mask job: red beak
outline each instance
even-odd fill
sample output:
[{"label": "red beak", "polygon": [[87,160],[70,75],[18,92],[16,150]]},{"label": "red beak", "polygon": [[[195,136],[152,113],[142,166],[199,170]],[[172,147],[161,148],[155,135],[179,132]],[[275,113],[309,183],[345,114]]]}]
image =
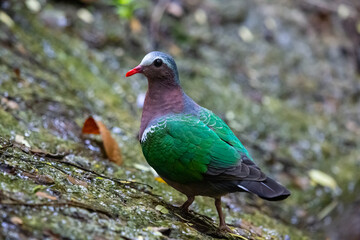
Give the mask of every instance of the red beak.
[{"label": "red beak", "polygon": [[140,66],[138,66],[127,72],[125,76],[128,77],[138,73],[142,73],[142,66],[138,65]]}]

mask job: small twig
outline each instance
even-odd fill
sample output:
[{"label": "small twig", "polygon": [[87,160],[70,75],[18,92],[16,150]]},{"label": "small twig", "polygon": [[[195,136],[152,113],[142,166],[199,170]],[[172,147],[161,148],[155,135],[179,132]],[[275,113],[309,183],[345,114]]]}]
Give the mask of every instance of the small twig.
[{"label": "small twig", "polygon": [[0,205],[13,206],[23,206],[34,207],[51,206],[58,207],[65,206],[69,206],[73,207],[80,208],[90,211],[104,214],[111,218],[115,218],[117,216],[103,209],[96,208],[88,205],[77,202],[72,201],[66,202],[56,202],[36,203],[27,203],[18,201],[14,202],[4,202],[0,201]]},{"label": "small twig", "polygon": [[51,153],[44,151],[40,149],[33,149],[29,148],[24,145],[15,143],[14,146],[20,149],[25,153],[28,154],[32,154],[37,156],[50,158],[57,159],[61,159],[70,154],[71,153]]},{"label": "small twig", "polygon": [[55,153],[43,152],[42,150],[36,149],[30,149],[30,152],[33,153],[33,154],[38,156],[52,158],[57,159],[61,159],[70,154],[71,153],[57,153],[53,154]]},{"label": "small twig", "polygon": [[[151,189],[153,189],[150,185],[143,183],[136,182],[127,180],[128,179],[117,179],[105,176],[92,170],[86,168],[73,163],[61,160],[60,161],[56,160],[52,157],[47,156],[47,158],[53,162],[70,165],[71,166],[75,167],[84,171],[87,172],[91,173],[99,177],[113,181],[119,184],[125,185],[125,184],[129,186],[138,190],[139,189],[133,186],[135,185],[142,185],[147,187]],[[23,146],[18,146],[14,145],[24,152],[24,153],[28,154],[32,153],[31,150],[22,145]],[[39,164],[49,166],[48,164],[40,162],[28,161],[35,164]],[[52,165],[51,166],[64,173],[67,174],[65,171]],[[61,159],[67,155],[56,155]],[[26,160],[21,159],[21,160],[26,161]],[[56,159],[58,159],[58,158],[54,158]],[[148,191],[143,191],[146,192]]]},{"label": "small twig", "polygon": [[136,182],[127,180],[128,179],[120,179],[108,177],[106,176],[89,169],[83,167],[73,163],[65,161],[56,161],[59,163],[66,164],[75,167],[84,171],[89,172],[102,178],[103,178],[116,182],[120,184],[126,184],[130,185],[131,184],[141,185],[151,188],[149,189],[153,189],[150,185],[143,183]]},{"label": "small twig", "polygon": [[[137,186],[141,185],[146,187],[150,189],[153,189],[150,185],[143,183],[136,182],[127,180],[128,179],[117,179],[105,176],[92,170],[86,168],[73,163],[61,160],[63,158],[70,153],[59,154],[55,154],[43,152],[41,150],[37,151],[38,150],[32,150],[23,145],[21,145],[17,143],[11,143],[11,146],[14,146],[19,149],[23,152],[27,154],[31,154],[38,155],[38,157],[40,153],[44,153],[40,156],[46,157],[49,160],[56,163],[66,164],[71,166],[82,170],[86,172],[91,173],[99,177],[110,180],[117,183],[122,185],[126,185],[134,189],[139,190],[140,190]],[[67,175],[69,174],[63,170],[62,169],[51,164],[50,165],[42,162],[31,161],[27,161],[27,162],[31,162],[35,164],[39,164],[43,165],[50,166],[62,172]],[[151,192],[145,189],[141,191],[148,194],[151,194]],[[21,159],[19,159],[25,161],[27,160]],[[1,147],[0,150],[2,149]]]}]

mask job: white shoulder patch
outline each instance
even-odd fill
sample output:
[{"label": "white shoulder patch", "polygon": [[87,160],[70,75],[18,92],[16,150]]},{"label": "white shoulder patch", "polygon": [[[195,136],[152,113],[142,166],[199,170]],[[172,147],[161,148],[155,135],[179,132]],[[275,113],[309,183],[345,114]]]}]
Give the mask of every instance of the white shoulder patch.
[{"label": "white shoulder patch", "polygon": [[141,142],[145,142],[147,138],[147,136],[149,133],[153,133],[155,130],[156,129],[152,126],[151,126],[147,128],[146,128],[143,133],[141,137]]},{"label": "white shoulder patch", "polygon": [[148,126],[144,131],[141,137],[141,138],[140,142],[142,143],[146,141],[149,134],[150,134],[158,130],[164,129],[166,126],[166,121],[164,121],[162,122],[158,123]]}]

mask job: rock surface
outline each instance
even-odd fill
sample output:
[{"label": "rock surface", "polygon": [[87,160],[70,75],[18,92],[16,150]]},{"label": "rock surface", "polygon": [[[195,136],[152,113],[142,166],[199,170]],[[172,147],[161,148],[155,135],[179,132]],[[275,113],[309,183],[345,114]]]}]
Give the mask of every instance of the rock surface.
[{"label": "rock surface", "polygon": [[[356,56],[351,55],[357,41],[343,29],[344,19],[331,9],[320,14],[318,8],[286,1],[245,1],[239,5],[232,1],[230,10],[219,1],[187,1],[170,10],[159,3],[154,6],[142,1],[144,7],[135,10],[132,20],[119,19],[113,8],[104,1],[71,4],[66,1],[3,1],[0,6],[0,202],[0,238],[11,239],[67,238],[72,239],[208,239],[217,238],[240,239],[308,239],[325,236],[340,212],[357,199],[360,188],[360,178],[358,174],[360,150],[359,141],[360,131],[359,112],[360,80],[356,68]],[[217,231],[217,214],[209,198],[197,198],[190,214],[183,214],[175,207],[183,203],[185,197],[156,179],[154,173],[144,160],[137,139],[142,99],[147,83],[142,76],[124,79],[125,72],[137,64],[144,54],[154,48],[171,53],[176,58],[184,90],[198,102],[223,117],[247,147],[258,164],[292,190],[292,197],[281,203],[266,203],[259,199],[239,194],[231,194],[224,199],[226,220],[238,234],[224,234]],[[106,160],[100,138],[80,134],[83,121],[90,115],[94,116],[109,128],[122,149],[124,165],[118,166]],[[164,8],[159,20],[151,12]],[[312,168],[326,174],[307,174]],[[84,9],[93,16],[84,15]]]}]

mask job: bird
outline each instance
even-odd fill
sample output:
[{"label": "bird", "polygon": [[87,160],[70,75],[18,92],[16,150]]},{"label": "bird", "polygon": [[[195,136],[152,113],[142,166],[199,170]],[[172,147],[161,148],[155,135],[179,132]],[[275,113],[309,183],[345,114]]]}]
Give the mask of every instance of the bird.
[{"label": "bird", "polygon": [[148,85],[143,107],[139,135],[139,139],[143,154],[148,163],[167,184],[187,196],[186,202],[179,208],[188,213],[190,205],[194,202],[196,196],[205,196],[213,198],[219,218],[219,230],[233,232],[226,224],[221,205],[221,197],[229,193],[240,192],[245,192],[254,194],[265,200],[276,201],[286,199],[291,193],[283,186],[264,174],[256,164],[245,147],[223,120],[211,111],[199,105],[184,92],[180,84],[179,75],[175,61],[170,55],[156,50],[145,55],[140,64],[125,74],[126,78],[139,73],[147,77]]}]

